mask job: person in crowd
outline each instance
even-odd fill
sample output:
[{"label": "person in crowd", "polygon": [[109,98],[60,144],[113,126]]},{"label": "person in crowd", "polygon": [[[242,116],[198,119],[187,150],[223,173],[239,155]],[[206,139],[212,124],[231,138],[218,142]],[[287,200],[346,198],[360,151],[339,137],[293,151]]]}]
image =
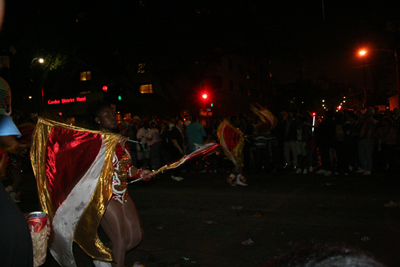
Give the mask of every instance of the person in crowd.
[{"label": "person in crowd", "polygon": [[[29,267],[33,266],[33,246],[27,218],[28,214],[23,214],[19,208],[4,187],[2,182],[0,182],[0,266],[9,267]],[[11,111],[11,92],[9,84],[2,78],[0,78],[0,148],[11,153],[18,153],[27,149],[28,145],[20,143],[16,138],[22,135],[10,117]],[[50,220],[47,221],[47,235],[49,238],[51,230]],[[3,2],[0,0],[0,15],[4,9]]]},{"label": "person in crowd", "polygon": [[375,112],[373,108],[369,107],[366,111],[364,117],[360,120],[359,129],[359,157],[361,168],[356,172],[366,175],[371,175],[372,170],[373,166],[374,139],[375,130],[375,126],[377,122],[373,117]]},{"label": "person in crowd", "polygon": [[382,119],[382,126],[377,129],[378,147],[378,151],[380,151],[381,159],[381,169],[386,173],[390,174],[394,174],[395,170],[396,149],[397,145],[398,135],[398,130],[394,127],[392,118],[387,116]]},{"label": "person in crowd", "polygon": [[128,147],[130,152],[132,164],[135,166],[138,166],[137,161],[137,148],[139,145],[137,142],[137,134],[138,130],[137,126],[134,122],[132,119],[132,121],[129,125],[125,135],[131,140],[136,142],[128,142]]},{"label": "person in crowd", "polygon": [[149,128],[149,121],[147,120],[143,120],[139,125],[139,129],[137,133],[137,139],[140,143],[137,151],[137,155],[138,167],[142,167],[145,168],[150,167],[150,150],[148,146],[146,136],[150,129]]},{"label": "person in crowd", "polygon": [[296,171],[296,174],[307,174],[309,166],[313,166],[307,162],[308,147],[312,137],[312,128],[308,121],[306,117],[302,115],[298,115],[296,119],[297,129],[297,139],[296,143],[298,156],[298,167]]},{"label": "person in crowd", "polygon": [[118,129],[118,130],[120,134],[125,136],[125,134],[128,129],[128,124],[127,122],[123,120],[120,124],[119,122]]},{"label": "person in crowd", "polygon": [[151,122],[151,126],[150,129],[146,135],[147,143],[149,147],[150,151],[150,163],[153,170],[158,170],[161,166],[161,156],[160,152],[161,146],[161,142],[160,133],[156,126],[156,122],[152,121],[154,122]]},{"label": "person in crowd", "polygon": [[210,125],[207,130],[207,133],[211,133],[213,135],[217,142],[218,142],[218,133],[217,133],[219,125],[221,122],[221,121],[218,117],[216,118],[212,117],[211,120]]},{"label": "person in crowd", "polygon": [[284,143],[283,143],[285,163],[285,169],[289,170],[294,169],[296,169],[298,165],[298,161],[297,160],[298,156],[296,143],[297,135],[297,125],[292,112],[288,112],[283,114],[283,125],[282,125],[284,132]]},{"label": "person in crowd", "polygon": [[161,141],[161,146],[160,150],[161,156],[162,166],[171,162],[171,158],[169,152],[171,144],[169,136],[170,131],[168,122],[162,122],[161,127],[160,137]]},{"label": "person in crowd", "polygon": [[274,152],[272,161],[274,166],[275,171],[280,171],[284,168],[285,164],[284,151],[284,132],[285,134],[284,120],[287,116],[287,112],[286,111],[282,111],[277,114],[277,118],[278,120],[277,125],[271,132],[273,137],[275,137]]},{"label": "person in crowd", "polygon": [[335,119],[335,135],[334,146],[336,158],[336,169],[335,174],[342,174],[349,175],[349,164],[348,155],[346,147],[348,143],[348,137],[349,139],[348,131],[349,130],[345,128],[349,125],[345,125],[345,114],[341,112],[336,114]]},{"label": "person in crowd", "polygon": [[399,132],[400,128],[400,109],[398,108],[394,108],[392,113],[391,117],[393,121],[393,125]]},{"label": "person in crowd", "polygon": [[[107,205],[106,210],[100,222],[102,228],[111,241],[112,245],[113,261],[109,266],[117,267],[121,267],[125,266],[125,258],[126,252],[135,247],[141,242],[143,235],[138,213],[134,204],[127,190],[127,179],[130,178],[136,179],[142,177],[149,180],[154,174],[148,170],[139,170],[130,163],[130,154],[126,145],[128,137],[122,136],[115,149],[113,162],[114,172],[112,179],[112,184],[113,194]],[[94,103],[90,106],[90,114],[93,122],[97,124],[99,130],[110,133],[114,131],[116,124],[115,111],[108,103],[104,102]],[[102,262],[95,261],[95,265],[102,266]],[[138,262],[135,266],[141,266]]]},{"label": "person in crowd", "polygon": [[[217,153],[214,153],[207,156],[207,160],[209,164],[209,165],[208,169],[210,173],[212,172],[217,173],[218,171],[218,157]],[[217,143],[217,142],[212,133],[209,132],[207,135],[207,139],[205,140],[204,144]]]},{"label": "person in crowd", "polygon": [[[186,136],[188,140],[189,153],[191,153],[197,149],[197,147],[204,145],[204,141],[206,137],[206,133],[204,127],[204,126],[199,123],[198,122],[198,117],[194,115],[192,117],[192,121],[186,128]],[[191,167],[192,171],[197,172],[205,172],[204,165],[200,158],[197,162],[193,162]]]},{"label": "person in crowd", "polygon": [[191,120],[189,115],[185,115],[184,118],[184,123],[185,127],[186,127],[191,124],[191,123],[193,119]]},{"label": "person in crowd", "polygon": [[348,167],[349,172],[356,170],[359,165],[358,156],[358,128],[357,126],[359,117],[351,110],[345,110],[344,113],[345,118],[345,122],[343,126],[344,134],[344,154],[347,155]]},{"label": "person in crowd", "polygon": [[268,125],[264,123],[260,123],[260,118],[256,116],[257,122],[254,131],[254,135],[252,136],[253,140],[253,144],[255,149],[255,154],[254,158],[255,162],[255,168],[256,172],[266,172],[270,170],[271,166],[270,167],[271,161],[270,148],[271,132],[268,128]]},{"label": "person in crowd", "polygon": [[[177,117],[175,121],[175,125],[174,126],[169,133],[169,138],[171,143],[170,150],[170,154],[171,158],[173,161],[181,159],[185,154],[185,146],[184,144],[185,140],[184,129],[184,125],[183,118],[181,117]],[[171,178],[176,181],[182,181],[183,179],[184,178],[180,177],[181,169],[181,165],[180,167],[173,169],[172,172]]]},{"label": "person in crowd", "polygon": [[[0,266],[11,267],[29,267],[33,266],[33,250],[31,236],[28,224],[26,219],[18,207],[5,189],[2,182],[0,182],[0,262]],[[26,146],[19,143],[16,137],[21,135],[11,118],[8,111],[6,109],[11,105],[11,91],[7,82],[2,78],[0,78],[0,101],[2,101],[0,111],[0,145],[4,150],[8,149],[15,152],[18,148],[25,148]]]},{"label": "person in crowd", "polygon": [[325,113],[325,117],[323,121],[319,125],[316,129],[316,141],[319,148],[320,153],[321,157],[321,168],[315,173],[319,174],[323,174],[326,176],[332,175],[332,164],[331,157],[330,153],[334,146],[335,134],[334,112],[328,109]]}]

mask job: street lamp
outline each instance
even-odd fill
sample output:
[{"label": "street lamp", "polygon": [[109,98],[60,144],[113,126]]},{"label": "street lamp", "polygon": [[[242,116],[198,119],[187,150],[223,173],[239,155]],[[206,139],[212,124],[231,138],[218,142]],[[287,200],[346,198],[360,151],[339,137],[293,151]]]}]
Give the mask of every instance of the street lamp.
[{"label": "street lamp", "polygon": [[33,58],[31,62],[31,67],[35,60],[36,60],[41,64],[45,63],[44,62],[44,59],[42,58]]},{"label": "street lamp", "polygon": [[[44,59],[40,57],[35,57],[37,58],[33,58],[30,65],[31,79],[31,81],[33,81],[32,76],[32,70],[34,62],[36,61],[41,64],[45,63],[44,62]],[[42,82],[42,73],[40,76],[41,98],[41,109],[44,110],[44,94]]]},{"label": "street lamp", "polygon": [[364,89],[363,87],[364,93],[363,108],[366,108],[367,91],[366,86],[367,88],[366,75],[366,71],[365,60],[364,56],[368,53],[367,52],[366,50],[362,50],[358,52],[360,53],[359,54],[362,58],[363,71],[364,79]]},{"label": "street lamp", "polygon": [[[383,49],[373,49],[369,51],[383,51],[393,53],[395,57],[396,71],[396,81],[397,87],[398,101],[397,106],[398,104],[398,108],[400,108],[400,82],[399,63],[399,56],[398,58],[399,51],[399,47],[395,47],[397,48],[395,50]],[[364,49],[359,51],[359,55],[362,56],[364,63],[364,57],[367,53],[367,50]],[[366,85],[365,70],[365,64],[363,64],[364,66],[364,82]],[[364,87],[364,94],[366,100],[366,96],[365,85]]]}]

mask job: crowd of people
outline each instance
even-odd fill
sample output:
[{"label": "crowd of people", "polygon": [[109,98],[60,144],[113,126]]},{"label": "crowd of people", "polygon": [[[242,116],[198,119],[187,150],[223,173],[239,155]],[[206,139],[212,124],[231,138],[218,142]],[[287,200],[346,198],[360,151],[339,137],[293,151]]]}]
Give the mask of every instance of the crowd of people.
[{"label": "crowd of people", "polygon": [[[364,175],[379,174],[392,174],[397,171],[396,167],[398,140],[397,132],[400,126],[399,109],[383,112],[371,107],[365,110],[350,110],[336,111],[328,110],[323,114],[313,117],[311,113],[307,111],[300,113],[298,109],[284,111],[274,114],[278,119],[278,123],[274,129],[263,131],[256,129],[257,119],[252,119],[243,114],[236,116],[231,116],[230,119],[237,118],[239,127],[245,138],[245,144],[243,148],[244,164],[244,172],[250,172],[263,173],[289,171],[298,174],[307,174],[311,172],[324,175],[360,173]],[[205,143],[220,142],[217,132],[218,126],[222,123],[222,118],[212,118],[206,127],[200,124],[197,116],[159,119],[155,116],[141,119],[136,115],[132,120],[124,121],[119,124],[120,133],[139,143],[129,143],[132,158],[135,165],[155,170],[166,164],[191,152]],[[181,181],[180,173],[184,171],[191,172],[230,172],[232,165],[224,154],[213,155],[175,171],[171,178],[177,181]]]},{"label": "crowd of people", "polygon": [[[359,173],[364,175],[379,174],[391,175],[399,171],[396,163],[399,159],[398,147],[399,141],[400,119],[399,108],[383,112],[371,107],[364,110],[343,110],[338,112],[330,110],[318,116],[313,116],[308,110],[300,113],[298,109],[294,109],[275,113],[279,121],[273,129],[263,130],[257,129],[258,117],[250,118],[244,114],[228,117],[232,121],[237,121],[237,127],[243,134],[245,141],[243,149],[243,172],[248,173],[254,173],[263,174],[281,172],[291,172],[299,175],[313,172],[319,174],[327,176],[337,174],[348,175],[352,173]],[[211,118],[206,125],[199,123],[199,118],[195,115],[191,116],[166,117],[162,119],[155,116],[146,117],[142,119],[136,116],[129,120],[123,120],[119,122],[116,131],[130,140],[127,144],[133,165],[144,169],[157,170],[166,164],[173,162],[194,151],[204,144],[219,143],[218,128],[223,121],[222,117]],[[197,173],[230,173],[234,165],[224,153],[216,153],[189,163],[175,169],[171,170],[171,178],[176,181],[183,181],[182,172]],[[15,202],[19,202],[18,193],[19,180],[13,177],[15,186],[9,183],[7,189]]]},{"label": "crowd of people", "polygon": [[364,111],[358,110],[345,110],[336,112],[331,110],[326,111],[324,115],[317,119],[313,118],[309,112],[298,113],[296,109],[290,112],[282,112],[282,117],[273,133],[276,137],[278,150],[283,152],[283,160],[279,160],[280,152],[276,154],[278,158],[278,168],[283,165],[283,169],[293,170],[298,174],[306,174],[315,170],[317,174],[322,174],[328,176],[334,174],[341,174],[348,175],[352,173],[359,173],[364,175],[379,174],[385,174],[390,175],[398,171],[395,164],[398,159],[397,149],[398,145],[398,131],[400,126],[399,109],[383,112],[376,108],[370,107]]}]

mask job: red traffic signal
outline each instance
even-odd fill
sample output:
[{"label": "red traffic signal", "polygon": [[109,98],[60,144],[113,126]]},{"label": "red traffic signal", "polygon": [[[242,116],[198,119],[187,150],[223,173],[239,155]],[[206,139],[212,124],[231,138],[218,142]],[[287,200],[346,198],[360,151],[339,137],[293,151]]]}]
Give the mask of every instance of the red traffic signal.
[{"label": "red traffic signal", "polygon": [[315,117],[316,116],[316,112],[312,112],[312,116]]},{"label": "red traffic signal", "polygon": [[108,91],[108,88],[105,84],[102,88],[103,91],[106,92]]},{"label": "red traffic signal", "polygon": [[208,95],[207,94],[203,94],[202,97],[203,99],[207,99]]}]

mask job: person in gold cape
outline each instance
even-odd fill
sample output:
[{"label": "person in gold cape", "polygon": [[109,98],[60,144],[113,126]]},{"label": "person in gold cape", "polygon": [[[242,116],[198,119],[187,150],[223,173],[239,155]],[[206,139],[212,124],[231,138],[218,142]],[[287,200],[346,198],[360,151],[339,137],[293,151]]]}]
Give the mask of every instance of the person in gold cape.
[{"label": "person in gold cape", "polygon": [[[116,146],[113,159],[113,165],[114,171],[112,179],[112,195],[104,214],[100,222],[101,226],[112,243],[113,260],[112,267],[121,267],[125,266],[125,256],[126,252],[140,244],[142,237],[142,230],[138,213],[134,204],[127,191],[127,178],[137,179],[143,176],[144,180],[149,179],[153,176],[152,172],[148,170],[137,169],[131,162],[130,154],[127,149],[126,144],[128,137],[122,136]],[[116,114],[113,108],[105,102],[91,104],[90,108],[92,116],[100,131],[112,133],[116,126]],[[135,262],[134,267],[144,266],[137,262]],[[105,265],[98,262],[94,265],[101,266]]]},{"label": "person in gold cape", "polygon": [[[116,126],[115,111],[107,102],[95,102],[89,108],[92,122],[98,130],[91,130],[52,121],[40,118],[33,134],[31,150],[31,157],[32,165],[37,182],[40,203],[44,212],[48,214],[53,226],[53,233],[49,247],[52,255],[61,266],[77,266],[73,253],[73,242],[77,243],[94,261],[95,266],[111,266],[116,267],[125,266],[125,255],[127,251],[135,247],[141,242],[142,232],[139,218],[134,204],[127,191],[127,178],[148,180],[154,174],[148,170],[139,170],[131,164],[129,152],[125,147],[128,138],[112,132]],[[112,249],[107,248],[101,241],[96,232],[100,225],[112,243]],[[133,266],[142,266],[139,262]]]},{"label": "person in gold cape", "polygon": [[226,156],[231,160],[234,165],[232,172],[227,179],[228,183],[232,186],[240,185],[243,186],[247,186],[247,182],[245,178],[242,174],[243,170],[243,153],[244,141],[245,139],[243,134],[238,127],[239,125],[239,120],[235,115],[229,118],[225,118],[218,128],[218,137],[220,141],[220,144]]}]

